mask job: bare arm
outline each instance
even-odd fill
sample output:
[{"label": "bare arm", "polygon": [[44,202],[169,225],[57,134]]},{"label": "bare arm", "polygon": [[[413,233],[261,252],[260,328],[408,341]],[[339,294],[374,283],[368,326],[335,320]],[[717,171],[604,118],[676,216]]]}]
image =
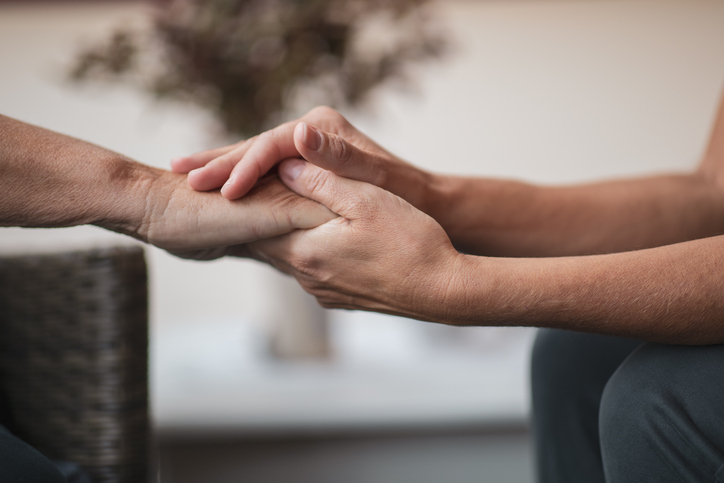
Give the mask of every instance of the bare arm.
[{"label": "bare arm", "polygon": [[286,157],[302,156],[309,161],[342,176],[374,184],[396,194],[431,216],[442,225],[457,248],[470,254],[527,257],[578,255],[617,252],[665,245],[724,233],[724,98],[709,145],[699,170],[687,173],[608,181],[593,184],[563,187],[543,187],[509,180],[448,176],[426,172],[407,163],[381,148],[330,108],[316,108],[297,122],[288,123],[239,145],[196,155],[177,161],[175,168],[182,172],[193,171],[188,178],[195,189],[214,189],[224,184],[222,192],[229,200],[242,196],[258,176]]},{"label": "bare arm", "polygon": [[301,198],[287,189],[276,178],[270,177],[259,182],[248,199],[231,202],[213,193],[194,192],[186,184],[185,177],[143,165],[100,147],[8,118],[0,117],[0,226],[55,227],[93,224],[147,241],[180,255],[198,258],[212,258],[234,250],[226,247],[288,232],[296,228],[310,228],[328,220],[334,215],[318,204]]},{"label": "bare arm", "polygon": [[400,198],[376,187],[340,177],[310,164],[300,166],[288,160],[280,168],[282,179],[293,190],[327,205],[342,216],[317,228],[251,244],[255,256],[291,274],[325,307],[376,311],[454,325],[521,325],[558,328],[622,336],[675,344],[724,344],[724,235],[649,249],[614,254],[543,258],[494,258],[460,254],[453,247],[441,225]]},{"label": "bare arm", "polygon": [[566,187],[543,187],[506,180],[436,176],[428,197],[431,201],[425,208],[446,230],[456,246],[471,253],[501,256],[561,256],[619,252],[666,245],[715,235],[724,234],[724,96],[701,165],[691,173],[677,174],[618,180]]},{"label": "bare arm", "polygon": [[457,282],[450,285],[445,297],[447,303],[460,309],[449,322],[457,325],[518,325],[559,328],[586,332],[630,337],[664,343],[700,345],[724,343],[724,236],[719,236],[638,251],[593,256],[535,259],[503,259],[466,256],[460,263],[458,275],[466,274],[467,280],[453,276]]},{"label": "bare arm", "polygon": [[665,175],[635,179],[619,180],[567,187],[543,187],[512,181],[476,178],[439,177],[440,195],[434,198],[440,200],[431,204],[428,211],[445,229],[456,247],[467,253],[494,256],[532,257],[581,255],[620,252],[660,246],[724,233],[724,191],[708,177],[699,172],[690,174]]}]

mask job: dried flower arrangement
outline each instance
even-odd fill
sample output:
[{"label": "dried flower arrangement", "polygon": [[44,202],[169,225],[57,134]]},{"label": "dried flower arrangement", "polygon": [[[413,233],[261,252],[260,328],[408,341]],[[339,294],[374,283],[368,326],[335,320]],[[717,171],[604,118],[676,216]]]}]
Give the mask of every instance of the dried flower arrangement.
[{"label": "dried flower arrangement", "polygon": [[247,137],[284,120],[300,104],[325,104],[337,107],[359,106],[376,86],[393,79],[406,81],[406,68],[412,63],[440,56],[445,50],[446,40],[438,31],[427,9],[428,0],[167,0],[157,3],[149,29],[143,31],[126,28],[117,31],[102,44],[79,53],[69,75],[76,81],[106,79],[136,82],[159,98],[190,100],[212,110],[229,134]]}]

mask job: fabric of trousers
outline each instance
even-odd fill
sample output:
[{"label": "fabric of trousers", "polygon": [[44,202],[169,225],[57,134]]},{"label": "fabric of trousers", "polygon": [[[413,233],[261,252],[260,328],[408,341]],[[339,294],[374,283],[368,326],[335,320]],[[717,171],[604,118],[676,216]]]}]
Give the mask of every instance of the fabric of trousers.
[{"label": "fabric of trousers", "polygon": [[66,483],[66,479],[56,466],[48,459],[39,452],[23,441],[14,436],[4,427],[0,424],[0,481],[4,483]]},{"label": "fabric of trousers", "polygon": [[545,329],[539,331],[533,350],[531,371],[532,383],[532,419],[538,478],[539,483],[631,483],[635,482],[724,483],[724,346],[681,346],[646,343],[629,339]]}]

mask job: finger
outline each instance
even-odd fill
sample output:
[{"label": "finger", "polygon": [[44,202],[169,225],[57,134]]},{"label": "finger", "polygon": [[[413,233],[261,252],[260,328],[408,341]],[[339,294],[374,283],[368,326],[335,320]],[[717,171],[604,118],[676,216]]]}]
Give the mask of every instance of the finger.
[{"label": "finger", "polygon": [[203,166],[190,172],[188,180],[190,186],[194,189],[200,191],[206,191],[216,189],[233,180],[233,169],[240,161],[256,140],[256,136],[238,145],[232,150],[210,161]]},{"label": "finger", "polygon": [[384,165],[383,160],[377,155],[360,149],[336,134],[329,133],[301,121],[295,128],[294,137],[295,146],[299,153],[308,161],[318,166],[331,171],[341,176],[373,184],[380,186],[384,175],[383,169]]},{"label": "finger", "polygon": [[201,191],[207,191],[216,189],[222,186],[229,178],[235,165],[231,159],[225,156],[222,156],[211,161],[203,167],[191,171],[188,175],[188,183],[194,190]]},{"label": "finger", "polygon": [[241,160],[235,167],[228,181],[223,187],[221,192],[224,197],[231,200],[239,198],[247,193],[254,185],[258,179],[266,173],[275,165],[284,159],[299,155],[294,144],[293,135],[295,123],[286,123],[272,130],[261,134],[248,149]]},{"label": "finger", "polygon": [[233,150],[238,147],[239,143],[230,145],[204,151],[171,160],[171,170],[174,172],[184,174],[204,166],[210,161]]},{"label": "finger", "polygon": [[363,202],[371,195],[370,189],[377,190],[381,193],[387,193],[367,183],[338,176],[332,172],[301,160],[292,158],[284,161],[279,168],[279,175],[283,182],[293,191],[302,196],[318,202],[344,218],[351,219],[357,218],[361,212],[368,211]]}]

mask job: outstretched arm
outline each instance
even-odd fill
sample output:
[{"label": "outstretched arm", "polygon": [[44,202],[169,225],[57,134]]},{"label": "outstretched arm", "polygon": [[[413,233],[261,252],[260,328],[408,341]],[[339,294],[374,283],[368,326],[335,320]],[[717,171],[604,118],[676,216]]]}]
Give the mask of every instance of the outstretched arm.
[{"label": "outstretched arm", "polygon": [[183,158],[173,165],[180,172],[192,171],[188,180],[195,189],[213,189],[225,184],[222,193],[230,199],[240,197],[258,176],[286,157],[303,156],[306,160],[342,176],[374,184],[400,196],[439,222],[458,249],[473,254],[522,257],[559,256],[619,252],[665,245],[724,233],[724,99],[701,167],[693,172],[562,187],[544,187],[508,180],[447,176],[426,172],[406,163],[378,146],[348,123],[342,116],[328,108],[317,108],[297,122],[289,123],[236,146]]},{"label": "outstretched arm", "polygon": [[724,235],[655,248],[615,254],[552,258],[492,258],[460,254],[454,249],[441,225],[397,196],[368,184],[343,178],[308,163],[286,160],[279,169],[283,181],[294,191],[324,204],[341,216],[312,230],[301,230],[285,236],[250,244],[252,255],[292,275],[325,307],[377,311],[454,325],[520,325],[557,328],[629,337],[674,344],[724,344]]},{"label": "outstretched arm", "polygon": [[334,215],[317,203],[297,196],[285,187],[274,177],[267,177],[256,184],[248,198],[232,202],[212,193],[200,193],[190,189],[182,176],[143,165],[100,147],[8,118],[0,117],[0,226],[55,227],[93,224],[149,242],[179,255],[196,258],[212,258],[244,250],[233,246],[266,237],[287,233],[297,228],[311,228],[331,219]]}]

